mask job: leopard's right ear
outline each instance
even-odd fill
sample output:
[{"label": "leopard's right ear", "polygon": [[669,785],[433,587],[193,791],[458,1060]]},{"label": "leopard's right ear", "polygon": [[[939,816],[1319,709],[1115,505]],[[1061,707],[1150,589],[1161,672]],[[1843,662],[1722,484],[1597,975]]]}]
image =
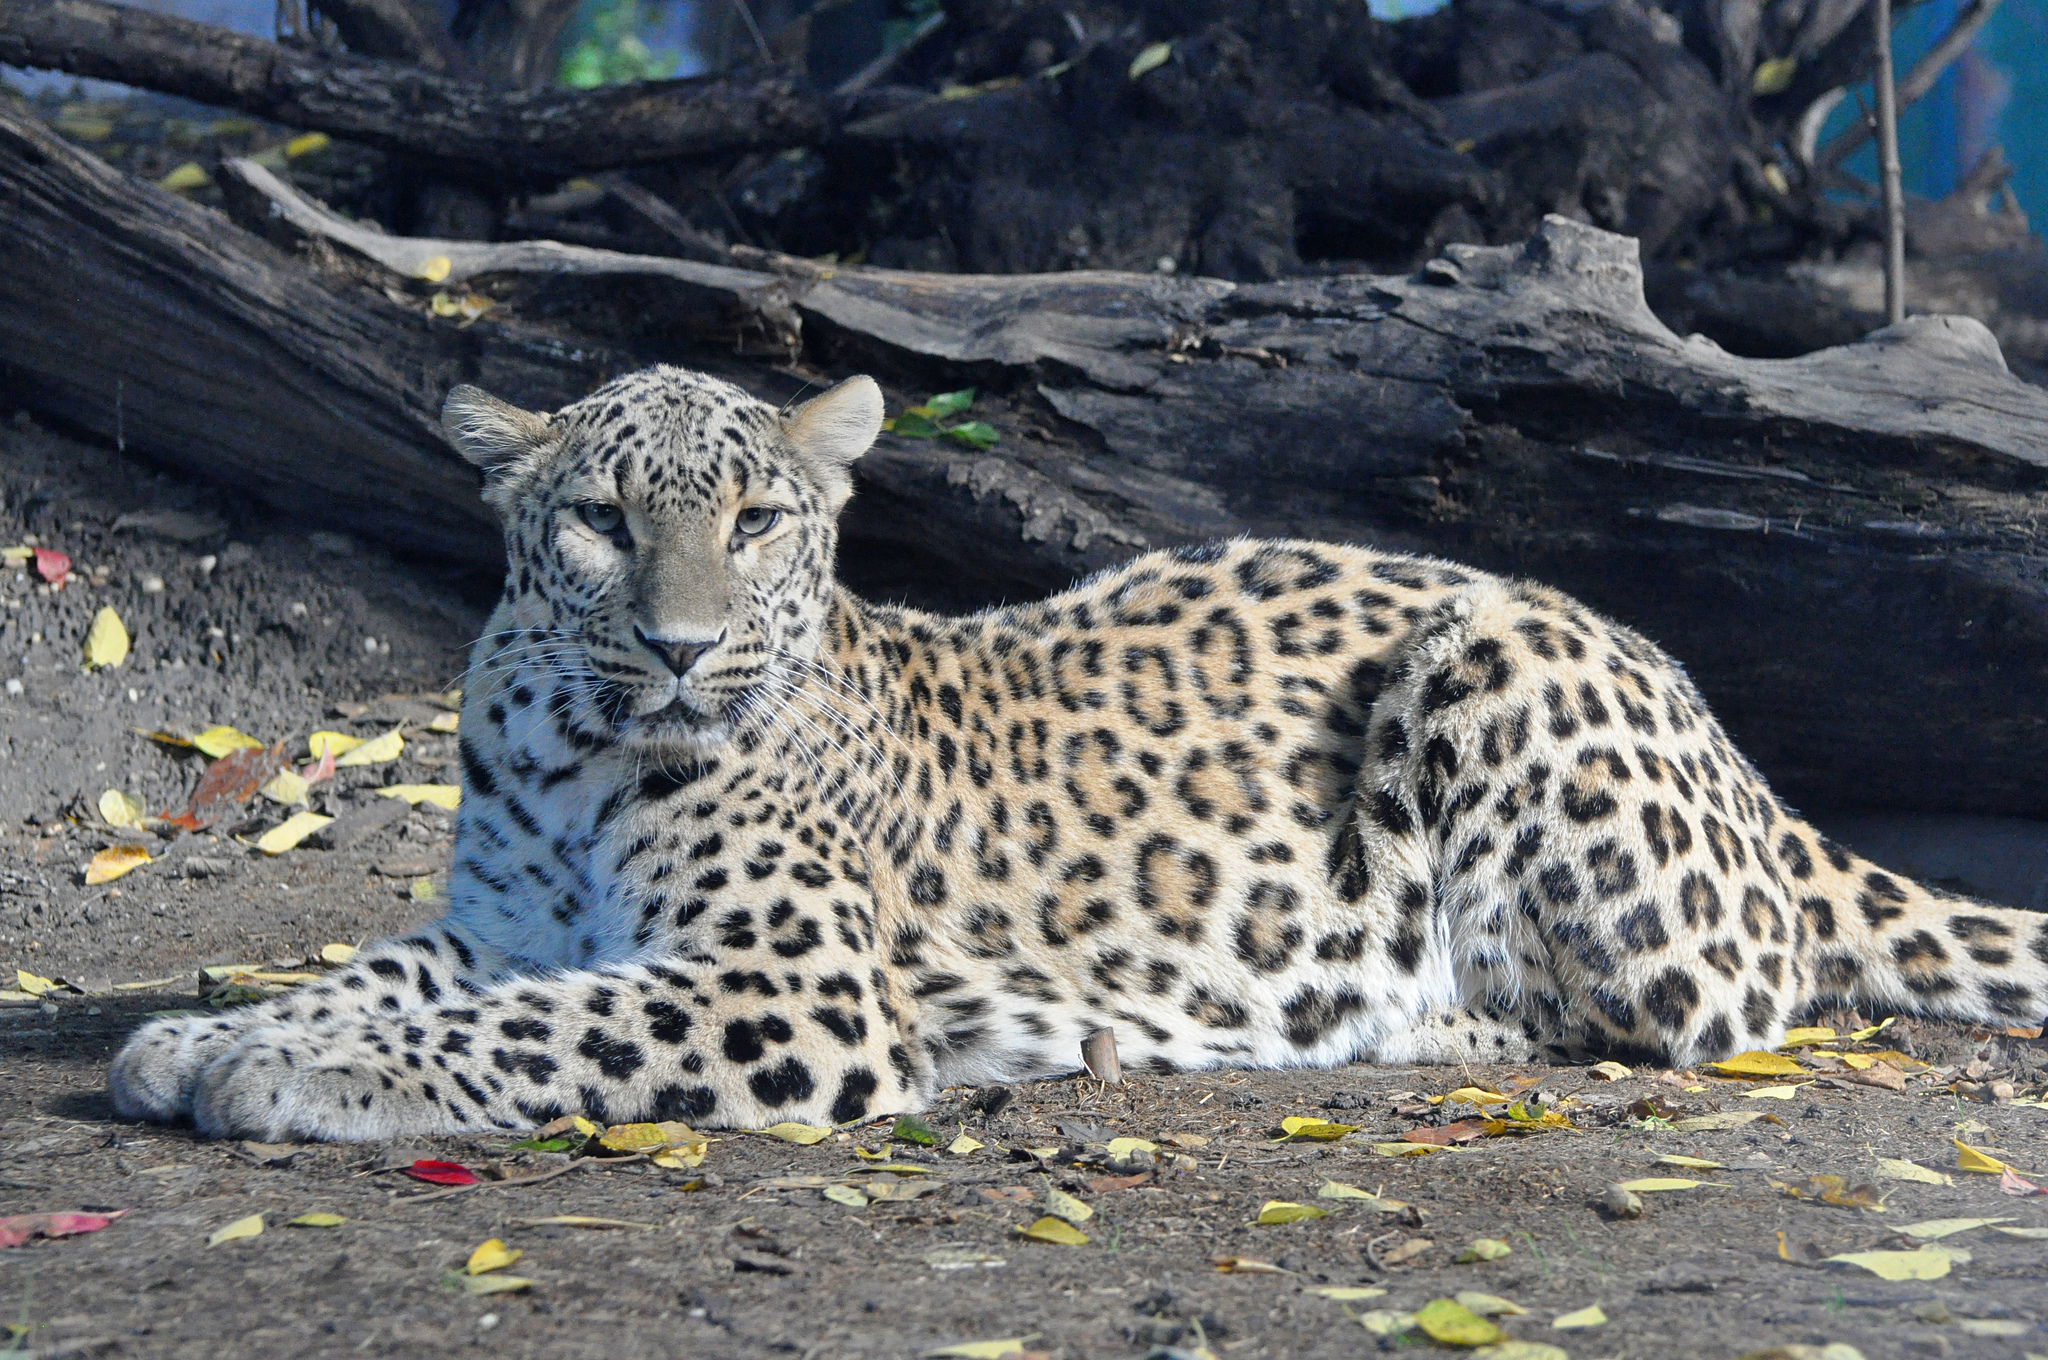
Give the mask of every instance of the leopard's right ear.
[{"label": "leopard's right ear", "polygon": [[526,411],[500,400],[472,385],[459,385],[448,394],[442,413],[442,428],[450,443],[466,460],[484,470],[493,484],[526,470],[547,445],[550,422],[549,416]]}]

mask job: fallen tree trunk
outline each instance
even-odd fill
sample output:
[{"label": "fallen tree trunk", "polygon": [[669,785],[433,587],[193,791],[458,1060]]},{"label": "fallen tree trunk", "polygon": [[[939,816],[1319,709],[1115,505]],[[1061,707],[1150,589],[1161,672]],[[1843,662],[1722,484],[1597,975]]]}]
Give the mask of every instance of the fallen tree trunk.
[{"label": "fallen tree trunk", "polygon": [[119,81],[402,152],[500,174],[531,178],[755,148],[780,148],[817,142],[828,127],[823,105],[794,79],[778,74],[651,82],[589,91],[498,91],[408,65],[350,56],[317,56],[203,23],[96,0],[0,0],[0,62]]},{"label": "fallen tree trunk", "polygon": [[[488,564],[497,550],[470,473],[439,442],[432,415],[449,385],[469,380],[534,408],[563,404],[611,374],[654,359],[694,364],[781,401],[811,376],[871,370],[897,405],[972,383],[1002,442],[986,451],[888,436],[860,463],[862,489],[846,519],[842,570],[859,588],[956,608],[1039,593],[1142,549],[1243,531],[1368,541],[1546,578],[1646,631],[1684,659],[1746,748],[1793,801],[2047,815],[2048,559],[2038,533],[2048,502],[2048,394],[2011,378],[1981,325],[1922,317],[1858,343],[1783,362],[1743,359],[1665,329],[1645,307],[1634,242],[1554,218],[1522,247],[1454,247],[1414,276],[1351,276],[1246,286],[1208,279],[1099,272],[1004,278],[833,268],[758,252],[735,252],[754,272],[540,246],[476,246],[434,284],[414,277],[422,244],[364,234],[275,183],[244,173],[240,213],[291,244],[294,256],[193,206],[112,173],[31,123],[0,116],[0,206],[18,245],[0,260],[0,360],[14,398],[38,412],[252,491],[282,508],[401,545]],[[734,355],[732,315],[793,316],[803,346],[797,373]],[[649,332],[650,288],[665,289],[677,325]],[[457,314],[472,294],[496,303],[473,321]]]}]

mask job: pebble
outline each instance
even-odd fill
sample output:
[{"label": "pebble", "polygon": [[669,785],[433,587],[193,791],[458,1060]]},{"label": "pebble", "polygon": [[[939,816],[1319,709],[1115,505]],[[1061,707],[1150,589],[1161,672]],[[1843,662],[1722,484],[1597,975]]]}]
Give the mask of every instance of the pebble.
[{"label": "pebble", "polygon": [[1617,1183],[1610,1183],[1606,1188],[1601,1201],[1601,1207],[1613,1217],[1628,1219],[1640,1219],[1644,1211],[1643,1200],[1634,1192],[1626,1189]]}]

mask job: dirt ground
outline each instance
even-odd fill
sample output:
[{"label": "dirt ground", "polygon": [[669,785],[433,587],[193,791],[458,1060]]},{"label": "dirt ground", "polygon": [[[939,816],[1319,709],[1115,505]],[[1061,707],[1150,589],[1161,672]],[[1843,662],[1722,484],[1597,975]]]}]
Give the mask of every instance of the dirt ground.
[{"label": "dirt ground", "polygon": [[[514,1137],[275,1149],[117,1122],[102,1092],[106,1062],[145,1013],[196,1007],[194,970],[220,964],[297,965],[326,943],[354,943],[426,917],[452,843],[445,815],[424,805],[343,848],[263,856],[243,845],[287,812],[259,800],[245,819],[171,841],[100,825],[98,795],[118,787],[155,810],[181,807],[202,766],[137,733],[231,725],[268,742],[327,727],[369,736],[400,726],[408,744],[400,761],[343,773],[314,796],[331,813],[370,807],[375,784],[453,782],[453,739],[428,729],[495,587],[299,525],[18,419],[0,428],[0,545],[31,535],[73,557],[71,584],[51,594],[25,566],[0,577],[0,697],[0,963],[81,989],[0,1007],[0,1215],[125,1209],[104,1231],[0,1251],[0,1354],[196,1357],[470,1354],[561,1357],[902,1356],[1000,1338],[1054,1359],[1332,1357],[1433,1344],[1397,1317],[1465,1291],[1504,1297],[1527,1311],[1496,1318],[1506,1340],[1551,1345],[1575,1357],[1736,1357],[1773,1347],[1850,1345],[1867,1358],[2048,1355],[2048,1242],[1997,1228],[2048,1230],[2048,1199],[2002,1194],[1998,1177],[1960,1170],[1956,1137],[2030,1172],[2048,1172],[2048,1108],[1966,1099],[1957,1084],[2010,1082],[2020,1102],[2043,1095],[2048,1049],[2029,1038],[1902,1021],[1868,1044],[1917,1058],[1903,1092],[1855,1083],[1853,1065],[1816,1058],[1785,1100],[1709,1073],[1638,1073],[1611,1083],[1585,1068],[1222,1071],[1106,1087],[1082,1077],[946,1095],[928,1115],[937,1148],[895,1141],[888,1157],[928,1172],[874,1173],[887,1123],[798,1147],[759,1135],[721,1135],[696,1170],[591,1161],[530,1186],[506,1182],[572,1165],[563,1153],[513,1150]],[[1439,1097],[1463,1086],[1510,1094],[1573,1125],[1405,1157],[1375,1148],[1480,1111]],[[1909,1246],[1898,1226],[1951,1217],[2005,1218],[1940,1240],[1963,1254],[1942,1279],[1890,1282],[1825,1255]],[[1949,1184],[1875,1178],[1885,1212],[1800,1200],[1781,1187],[1821,1174],[1872,1182],[1884,1157],[1940,1170]],[[488,1237],[523,1251],[524,1292],[475,1296],[445,1280]],[[79,644],[96,610],[113,604],[136,638],[121,669],[83,673]],[[1055,1189],[1091,1206],[1080,1246],[1022,1239]],[[142,840],[154,862],[112,884],[86,888],[81,871],[96,850]],[[1651,1176],[1697,1178],[1701,1187],[1645,1194],[1639,1220],[1600,1207],[1609,1183]],[[448,1197],[396,1170],[418,1158],[462,1162],[488,1179]],[[901,1187],[927,1181],[937,1189],[852,1207],[825,1197],[831,1184]],[[1290,1115],[1359,1126],[1339,1142],[1277,1141]],[[1256,1227],[1270,1200],[1320,1206],[1327,1217]],[[1685,1119],[1719,1112],[1766,1114],[1733,1128],[1680,1131]],[[264,1234],[208,1247],[211,1233],[260,1212]],[[1505,1242],[1509,1255],[1464,1265],[1454,1259],[1478,1238]],[[1326,1181],[1378,1192],[1389,1204],[1318,1196]],[[1605,1322],[1566,1330],[1552,1322],[1597,1304]],[[1157,1143],[1117,1163],[1106,1144],[1117,1136]],[[344,1216],[335,1228],[288,1227],[310,1211]],[[537,1222],[567,1214],[631,1225],[584,1227]],[[1722,1164],[1694,1171],[1657,1162],[1674,1153]],[[2000,825],[1996,835],[2041,846],[2039,830]],[[984,1147],[958,1156],[945,1149],[963,1131]]]}]

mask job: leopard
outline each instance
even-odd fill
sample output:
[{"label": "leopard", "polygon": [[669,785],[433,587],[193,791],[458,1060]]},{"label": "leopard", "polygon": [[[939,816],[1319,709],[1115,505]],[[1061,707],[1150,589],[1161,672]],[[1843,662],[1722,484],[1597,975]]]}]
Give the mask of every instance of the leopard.
[{"label": "leopard", "polygon": [[603,1123],[676,1120],[707,1130],[856,1122],[926,1109],[941,1089],[1074,1074],[1082,1046],[1107,1029],[1132,1074],[1345,1065],[1637,1061],[1675,1069],[1781,1043],[1789,1025],[1831,1003],[2006,1025],[2038,1021],[2048,994],[2048,918],[1923,887],[1830,841],[1772,794],[1678,663],[1645,637],[1547,586],[1372,546],[1244,537],[1148,550],[1048,598],[953,617],[862,599],[837,581],[838,520],[886,414],[879,386],[862,376],[781,408],[715,377],[665,365],[621,377],[553,413],[532,413],[464,385],[447,396],[442,423],[502,523],[508,563],[502,595],[468,661],[458,730],[462,786],[445,915],[284,996],[213,1014],[156,1018],[131,1035],[109,1070],[119,1114],[269,1142],[525,1131],[572,1114]]}]

